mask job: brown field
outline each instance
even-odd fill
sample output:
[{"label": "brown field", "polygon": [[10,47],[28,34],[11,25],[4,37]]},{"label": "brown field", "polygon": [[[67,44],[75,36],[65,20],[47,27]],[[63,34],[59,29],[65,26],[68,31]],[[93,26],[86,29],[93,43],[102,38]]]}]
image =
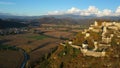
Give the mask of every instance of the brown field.
[{"label": "brown field", "polygon": [[62,31],[50,31],[52,32],[47,32],[44,34],[51,36],[57,37],[58,38],[62,37],[69,38],[74,35],[72,34],[74,33]]},{"label": "brown field", "polygon": [[78,33],[79,32],[83,30],[74,29],[70,31]]},{"label": "brown field", "polygon": [[[6,36],[3,38],[1,39],[4,40],[10,40],[2,44],[7,45],[20,47],[24,49],[25,47],[29,48],[33,48],[33,49],[38,46],[43,42],[47,40],[46,39],[38,40],[32,38],[28,38],[28,37],[35,36],[40,36],[37,34],[21,34],[17,35],[12,35]],[[49,39],[48,37],[47,39]],[[26,49],[25,48],[25,50],[26,50]]]},{"label": "brown field", "polygon": [[[64,41],[59,39],[61,36],[67,38],[69,38],[73,36],[73,33],[69,32],[61,31],[48,31],[44,33],[46,34],[44,35],[53,36],[51,37],[43,37],[43,39],[36,38],[36,36],[43,36],[39,34],[29,33],[25,34],[11,35],[4,36],[0,38],[0,41],[4,41],[2,42],[1,43],[1,44],[11,46],[16,46],[23,49],[28,53],[30,57],[29,62],[30,60],[30,64],[35,65],[36,61],[37,61],[44,55],[48,53],[50,53],[51,50],[57,46],[58,46],[61,41]],[[51,38],[53,37],[58,37],[56,38]]]},{"label": "brown field", "polygon": [[58,44],[59,40],[56,44],[55,42],[55,41],[48,44],[47,45],[47,46],[40,48],[36,50],[31,53],[30,52],[31,59],[30,57],[31,63],[35,63],[35,61],[39,61],[40,58],[44,56],[42,55],[44,55],[51,52],[53,48],[54,48],[60,44]]},{"label": "brown field", "polygon": [[22,53],[18,51],[7,50],[5,51],[6,50],[1,50],[0,53],[0,68],[20,68],[20,66],[23,61],[24,57]]},{"label": "brown field", "polygon": [[41,36],[38,34],[20,34],[18,35],[12,35],[6,36],[0,39],[3,40],[9,40],[7,41],[2,43],[2,44],[12,46],[16,46],[21,48],[28,52],[31,52],[29,51],[33,50],[38,47],[42,45],[43,44],[50,42],[53,42],[59,39],[49,38],[50,37],[38,40],[33,38],[29,38],[27,37],[36,36]]}]

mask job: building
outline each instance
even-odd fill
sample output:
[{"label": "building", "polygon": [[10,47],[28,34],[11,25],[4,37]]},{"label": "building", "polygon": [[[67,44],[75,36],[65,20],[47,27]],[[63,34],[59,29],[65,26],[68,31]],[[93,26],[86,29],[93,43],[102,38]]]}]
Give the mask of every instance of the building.
[{"label": "building", "polygon": [[[90,25],[89,29],[86,29],[81,33],[84,34],[85,41],[81,44],[83,46],[74,45],[73,46],[71,41],[68,43],[74,48],[75,48],[79,49],[79,47],[84,56],[91,56],[98,57],[102,57],[106,56],[106,49],[110,47],[111,45],[112,40],[115,35],[119,40],[120,36],[119,34],[120,32],[120,23],[116,22],[102,22],[100,25],[96,20],[93,25]],[[89,49],[89,44],[87,40],[89,36],[90,38],[92,34],[90,34],[91,31],[95,32],[99,34],[101,34],[100,37],[101,39],[94,41],[93,42],[94,48],[93,49]],[[120,43],[120,41],[116,41],[116,44],[119,45]],[[96,40],[93,38],[91,38],[91,40]]]}]

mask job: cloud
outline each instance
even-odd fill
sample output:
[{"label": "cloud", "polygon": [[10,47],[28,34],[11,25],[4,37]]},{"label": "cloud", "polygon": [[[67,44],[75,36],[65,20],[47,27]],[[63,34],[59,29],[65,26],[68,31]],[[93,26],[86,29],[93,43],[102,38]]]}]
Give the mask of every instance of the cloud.
[{"label": "cloud", "polygon": [[48,12],[49,15],[59,15],[66,14],[64,12],[56,10],[57,11]]},{"label": "cloud", "polygon": [[79,13],[80,11],[80,9],[73,7],[72,8],[67,10],[67,13],[71,14],[75,13]]},{"label": "cloud", "polygon": [[120,13],[120,6],[116,9],[116,13]]},{"label": "cloud", "polygon": [[10,2],[8,2],[0,1],[0,5],[12,5],[16,3]]},{"label": "cloud", "polygon": [[105,9],[101,10],[94,6],[90,6],[86,9],[81,9],[74,7],[71,8],[65,11],[53,11],[48,13],[48,15],[58,15],[69,14],[78,15],[87,16],[94,15],[99,17],[104,16],[120,16],[120,7],[119,5],[115,11],[113,11],[109,9]]},{"label": "cloud", "polygon": [[95,14],[100,17],[101,16],[114,16],[112,11],[108,9],[105,9],[101,11],[97,11],[99,12]]},{"label": "cloud", "polygon": [[94,6],[89,6],[88,11],[92,13],[97,13],[98,12],[98,8],[97,8]]},{"label": "cloud", "polygon": [[80,13],[80,15],[87,16],[92,15],[96,15],[99,11],[99,9],[94,6],[89,6],[88,9],[82,10],[78,13]]},{"label": "cloud", "polygon": [[115,16],[120,16],[120,7],[119,5],[115,12]]}]

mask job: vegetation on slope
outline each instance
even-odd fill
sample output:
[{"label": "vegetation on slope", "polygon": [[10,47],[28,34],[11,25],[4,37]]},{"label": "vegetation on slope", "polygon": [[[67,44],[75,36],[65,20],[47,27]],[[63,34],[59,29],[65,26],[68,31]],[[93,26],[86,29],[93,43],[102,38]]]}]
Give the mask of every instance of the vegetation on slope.
[{"label": "vegetation on slope", "polygon": [[[39,63],[35,68],[100,68],[98,67],[105,68],[119,68],[120,66],[120,45],[117,44],[116,41],[120,41],[120,39],[114,38],[113,37],[111,44],[112,46],[107,49],[106,52],[106,56],[104,57],[99,57],[85,56],[82,54],[80,50],[72,48],[71,46],[66,43],[66,46],[61,46],[63,45],[58,46],[58,49],[53,53],[46,58],[46,56],[44,57],[45,59],[44,61],[40,62]],[[86,40],[83,38],[83,34],[79,33],[78,34],[75,39],[74,41],[73,39],[74,44],[78,45],[82,43],[82,40]],[[90,38],[93,38],[99,40],[99,35],[101,34],[93,33],[92,33]],[[90,39],[88,39],[89,45],[90,43]]]},{"label": "vegetation on slope", "polygon": [[[40,63],[34,68],[97,68],[101,67],[102,68],[107,68],[105,67],[110,68],[110,67],[113,68],[119,68],[120,66],[120,62],[119,58],[120,54],[119,52],[120,46],[115,46],[109,49],[108,48],[108,52],[109,52],[111,53],[107,55],[110,55],[106,57],[96,57],[84,56],[80,51],[80,50],[75,49],[71,47],[68,45],[66,47],[62,46],[59,46],[57,50],[48,58],[44,59],[46,60]],[[109,51],[112,49],[114,49],[113,51]],[[116,47],[117,49],[117,50],[115,49]]]},{"label": "vegetation on slope", "polygon": [[12,28],[16,28],[25,27],[28,25],[22,23],[11,21],[4,20],[0,19],[0,29]]}]

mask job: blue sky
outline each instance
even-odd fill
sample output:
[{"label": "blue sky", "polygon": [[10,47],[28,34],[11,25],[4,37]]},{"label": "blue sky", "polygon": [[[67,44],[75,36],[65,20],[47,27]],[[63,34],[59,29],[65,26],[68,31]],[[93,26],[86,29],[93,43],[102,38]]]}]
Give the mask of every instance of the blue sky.
[{"label": "blue sky", "polygon": [[54,14],[54,11],[58,11],[58,14],[60,10],[62,14],[62,12],[65,13],[66,13],[67,10],[72,9],[72,7],[82,10],[88,9],[90,5],[91,6],[95,6],[93,7],[100,9],[98,10],[102,12],[102,10],[107,9],[111,10],[112,12],[116,11],[116,10],[120,5],[120,0],[0,0],[0,13],[8,13],[16,15],[25,15],[34,16],[45,15],[49,13],[50,12]]}]

